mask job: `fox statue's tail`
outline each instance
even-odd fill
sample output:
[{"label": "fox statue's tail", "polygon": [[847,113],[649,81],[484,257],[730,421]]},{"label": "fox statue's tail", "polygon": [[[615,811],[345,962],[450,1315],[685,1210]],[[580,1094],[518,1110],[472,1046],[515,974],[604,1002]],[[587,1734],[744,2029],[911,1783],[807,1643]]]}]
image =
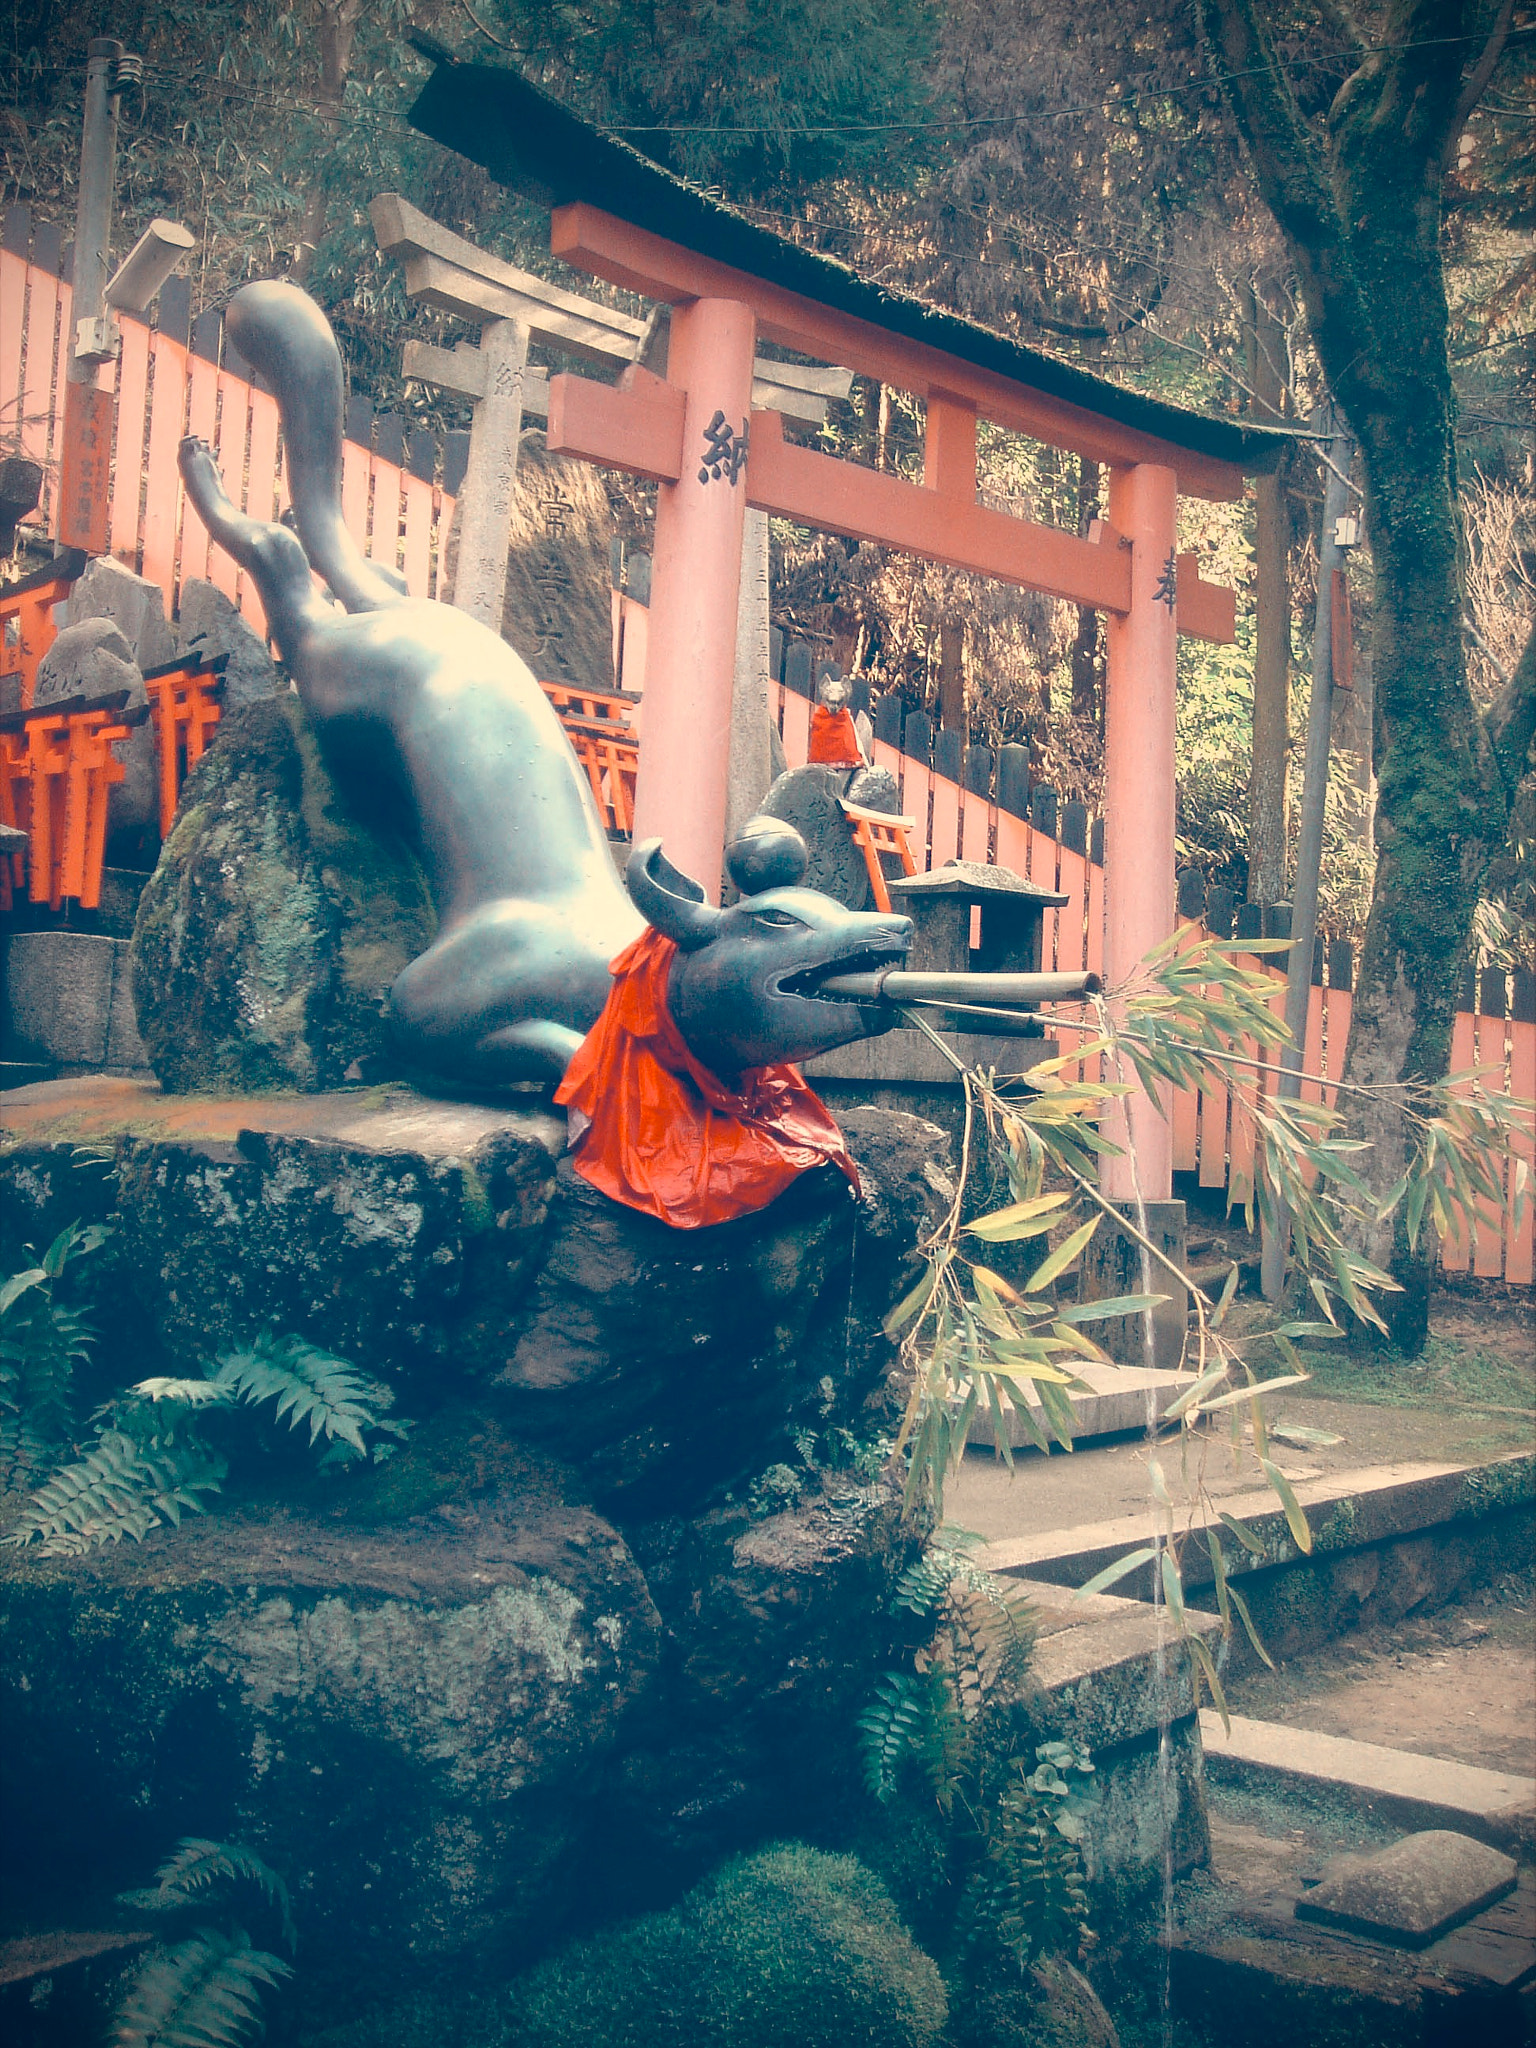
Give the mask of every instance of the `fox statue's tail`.
[{"label": "fox statue's tail", "polygon": [[230,300],[225,329],[238,350],[270,383],[279,403],[295,523],[306,557],[348,612],[369,611],[397,604],[405,593],[398,575],[366,560],[345,527],[341,503],[342,447],[345,378],[341,356],[323,312],[300,288],[281,281],[264,281],[245,286]]}]

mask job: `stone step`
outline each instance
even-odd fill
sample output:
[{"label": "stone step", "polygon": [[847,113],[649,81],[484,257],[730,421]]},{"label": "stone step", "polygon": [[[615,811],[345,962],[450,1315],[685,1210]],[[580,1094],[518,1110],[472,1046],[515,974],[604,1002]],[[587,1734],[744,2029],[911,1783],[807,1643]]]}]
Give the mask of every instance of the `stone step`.
[{"label": "stone step", "polygon": [[1208,1768],[1214,1777],[1266,1778],[1324,1788],[1354,1807],[1414,1829],[1447,1828],[1507,1850],[1529,1853],[1536,1848],[1536,1780],[1424,1755],[1234,1715],[1227,1730],[1216,1712],[1206,1709],[1199,1716]]},{"label": "stone step", "polygon": [[[1214,2048],[1276,2048],[1276,2043],[1354,2044],[1366,2048],[1527,2048],[1536,1968],[1536,1877],[1527,1871],[1514,1890],[1424,1946],[1408,1946],[1391,1933],[1310,1922],[1305,1901],[1330,1876],[1374,1859],[1352,1850],[1315,1868],[1321,1844],[1308,1828],[1273,1833],[1229,1819],[1217,1809],[1210,1818],[1212,1858],[1196,1893],[1179,1900],[1168,1948],[1172,2009],[1191,2037]],[[1455,1838],[1416,1835],[1374,1852],[1377,1863],[1456,1850]]]},{"label": "stone step", "polygon": [[137,1031],[127,939],[57,929],[13,932],[3,943],[3,965],[0,969],[0,1030],[7,1060],[73,1070],[89,1069],[125,1074],[148,1072],[148,1056]]},{"label": "stone step", "polygon": [[[1312,1558],[1399,1538],[1502,1507],[1528,1504],[1536,1492],[1536,1455],[1518,1453],[1479,1464],[1398,1463],[1305,1477],[1291,1467],[1294,1494],[1308,1517],[1313,1539]],[[988,1570],[1071,1586],[1082,1585],[1111,1562],[1147,1542],[1151,1517],[1146,1510],[1101,1522],[1041,1530],[992,1540],[978,1553]],[[1223,1547],[1232,1574],[1299,1562],[1302,1555],[1291,1537],[1280,1502],[1267,1486],[1224,1496],[1217,1507],[1179,1509],[1179,1527],[1212,1527],[1223,1512],[1241,1522],[1263,1547],[1263,1557],[1253,1557],[1232,1538]],[[1185,1588],[1208,1585],[1211,1571],[1202,1545],[1190,1544],[1184,1553]],[[1121,1590],[1143,1591],[1144,1571],[1124,1581]]]},{"label": "stone step", "polygon": [[[1087,1385],[1089,1392],[1067,1392],[1075,1422],[1075,1441],[1082,1441],[1146,1431],[1150,1405],[1154,1414],[1165,1410],[1181,1390],[1192,1382],[1193,1375],[1135,1366],[1077,1361],[1070,1367]],[[973,1421],[967,1441],[973,1445],[990,1449],[995,1441],[990,1414],[981,1411]],[[1006,1414],[1011,1446],[1017,1450],[1032,1443],[1012,1409]],[[1038,1419],[1041,1415],[1040,1399],[1033,1383],[1024,1383],[1024,1398]]]}]

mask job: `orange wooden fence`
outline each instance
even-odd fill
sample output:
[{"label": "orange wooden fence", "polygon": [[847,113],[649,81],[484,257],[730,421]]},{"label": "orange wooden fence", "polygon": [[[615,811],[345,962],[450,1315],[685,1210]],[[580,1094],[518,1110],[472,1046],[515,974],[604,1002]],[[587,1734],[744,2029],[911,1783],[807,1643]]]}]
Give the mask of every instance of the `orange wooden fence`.
[{"label": "orange wooden fence", "polygon": [[[103,375],[117,395],[108,546],[113,556],[160,585],[173,607],[186,580],[205,577],[226,593],[258,632],[265,632],[264,615],[251,579],[214,545],[183,491],[175,458],[184,434],[198,434],[212,445],[231,498],[254,518],[273,519],[287,506],[277,404],[226,346],[218,316],[204,316],[178,338],[174,313],[186,300],[175,279],[162,291],[157,328],[124,316],[121,354]],[[71,321],[71,286],[56,273],[58,236],[31,230],[25,207],[7,211],[0,257],[0,442],[44,465],[44,530],[54,531],[64,362]],[[368,439],[348,437],[343,450],[343,502],[348,525],[366,555],[401,570],[414,596],[437,596],[454,499],[437,473],[441,458],[425,437],[405,434],[404,423],[353,404],[348,429],[362,423]]]},{"label": "orange wooden fence", "polygon": [[[991,860],[1069,898],[1060,909],[1047,910],[1042,945],[1042,968],[1057,971],[1102,970],[1104,868],[1096,856],[1101,839],[1080,806],[1062,806],[1059,818],[1053,793],[1030,789],[1016,777],[1011,792],[1004,768],[985,748],[969,749],[957,763],[951,736],[936,735],[925,717],[906,718],[903,747],[877,735],[894,721],[876,716],[875,763],[897,779],[900,811],[918,822],[910,837],[919,869],[935,869],[952,859]],[[1486,1069],[1482,1083],[1491,1092],[1536,1099],[1536,976],[1485,973],[1456,1022],[1451,1070]],[[1196,1175],[1198,1184],[1244,1200],[1253,1186],[1255,1131],[1241,1085],[1180,1092],[1172,1100],[1174,1171]],[[1486,1204],[1441,1246],[1446,1271],[1466,1271],[1528,1285],[1532,1280],[1536,1200],[1524,1203],[1516,1222],[1515,1163],[1511,1159],[1502,1209]],[[1333,1101],[1341,1073],[1352,1011],[1352,958],[1348,946],[1319,944],[1314,966],[1303,1066],[1321,1079],[1303,1093]],[[813,698],[808,693],[812,664],[800,649],[796,687],[779,680],[775,685],[776,715],[790,766],[807,762]],[[1536,1142],[1528,1127],[1516,1149],[1535,1174]],[[1181,908],[1205,903],[1204,884],[1181,888]],[[933,764],[940,738],[950,740],[952,775]],[[1180,922],[1203,936],[1209,929],[1202,915],[1184,916]],[[1232,936],[1233,906],[1229,895],[1218,930]],[[1275,962],[1263,955],[1238,956],[1248,966]],[[1283,1013],[1283,987],[1278,984],[1273,1007]],[[783,662],[786,676],[794,666],[786,649]],[[1269,1093],[1271,1066],[1259,1081]]]},{"label": "orange wooden fence", "polygon": [[[188,578],[209,578],[262,633],[265,617],[250,579],[213,545],[181,487],[175,452],[184,433],[197,433],[212,444],[231,497],[255,518],[276,518],[286,505],[278,408],[226,345],[216,315],[187,324],[185,282],[174,279],[161,293],[156,327],[124,318],[122,351],[113,372],[117,400],[109,542],[111,554],[159,584],[173,606]],[[1004,865],[1069,899],[1046,913],[1042,965],[1060,971],[1102,968],[1104,874],[1086,811],[1027,785],[1015,762],[960,743],[887,699],[877,707],[874,758],[895,776],[920,870],[957,858]],[[70,324],[70,287],[60,275],[59,236],[13,206],[0,224],[0,444],[44,465],[44,530],[54,531],[64,355]],[[402,570],[414,595],[438,596],[464,437],[443,452],[354,399],[343,456],[343,513],[364,554]],[[1536,1016],[1531,1015],[1530,976],[1514,976],[1514,1000],[1491,999],[1492,978],[1456,1021],[1452,1069],[1487,1068],[1486,1085],[1525,1098],[1536,1095]],[[1218,1088],[1174,1098],[1174,1167],[1240,1200],[1252,1180],[1253,1125],[1232,1090]],[[1503,1212],[1473,1217],[1441,1250],[1446,1268],[1529,1283],[1533,1272],[1533,1206],[1513,1223],[1513,1170]],[[1335,948],[1323,948],[1328,973],[1314,975],[1305,1066],[1326,1080],[1340,1073],[1352,1002],[1347,973],[1335,973]],[[776,654],[778,721],[791,766],[807,761],[812,698],[810,652],[802,647]],[[614,604],[615,656],[622,686],[643,689],[646,605],[626,595]],[[613,823],[624,824],[632,765],[605,758],[592,772]],[[23,663],[20,640],[0,654],[0,675]],[[1536,1160],[1536,1142],[1526,1133],[1521,1156]]]}]

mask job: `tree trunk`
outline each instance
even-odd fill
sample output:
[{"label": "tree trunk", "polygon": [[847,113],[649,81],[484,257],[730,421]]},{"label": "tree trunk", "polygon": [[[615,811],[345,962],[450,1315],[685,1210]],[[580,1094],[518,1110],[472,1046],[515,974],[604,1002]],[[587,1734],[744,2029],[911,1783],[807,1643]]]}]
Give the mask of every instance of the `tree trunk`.
[{"label": "tree trunk", "polygon": [[[341,104],[349,71],[357,24],[362,12],[362,0],[322,0],[319,25],[321,61],[321,122],[332,143],[339,132]],[[312,272],[318,246],[325,232],[329,215],[329,196],[319,167],[307,194],[297,252],[291,273],[297,282],[304,283]]]},{"label": "tree trunk", "polygon": [[[1288,846],[1287,777],[1291,628],[1286,511],[1282,481],[1273,473],[1255,479],[1255,635],[1252,748],[1250,775],[1247,898],[1252,903],[1271,904],[1286,899]],[[1255,397],[1257,418],[1279,420],[1282,410],[1283,386],[1278,360],[1283,330],[1257,292],[1248,292],[1249,381]]]},{"label": "tree trunk", "polygon": [[[1413,1147],[1413,1130],[1393,1098],[1401,1084],[1438,1081],[1446,1075],[1456,994],[1483,876],[1507,834],[1507,793],[1499,759],[1471,701],[1463,658],[1457,481],[1446,291],[1440,252],[1442,160],[1466,112],[1461,77],[1478,56],[1470,41],[1473,0],[1392,0],[1317,132],[1301,113],[1271,40],[1266,0],[1204,0],[1206,23],[1263,192],[1295,258],[1313,339],[1335,399],[1353,427],[1361,454],[1375,577],[1374,647],[1377,777],[1377,874],[1353,1009],[1345,1078],[1387,1092],[1349,1104],[1351,1127],[1373,1145],[1364,1169],[1379,1194],[1396,1184]],[[1411,1254],[1399,1220],[1363,1229],[1361,1249],[1390,1269],[1403,1291],[1380,1303],[1395,1342],[1414,1353],[1424,1341],[1436,1248],[1427,1232]]]},{"label": "tree trunk", "polygon": [[939,701],[941,727],[965,733],[968,727],[964,670],[964,619],[958,615],[945,615],[940,622]]}]

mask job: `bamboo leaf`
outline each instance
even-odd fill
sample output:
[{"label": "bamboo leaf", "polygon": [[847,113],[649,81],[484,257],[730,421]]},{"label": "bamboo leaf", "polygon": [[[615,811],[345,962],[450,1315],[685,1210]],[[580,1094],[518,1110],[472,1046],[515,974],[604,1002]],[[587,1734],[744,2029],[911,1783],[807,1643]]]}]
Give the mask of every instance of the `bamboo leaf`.
[{"label": "bamboo leaf", "polygon": [[1233,1261],[1222,1287],[1222,1291],[1212,1317],[1213,1327],[1220,1327],[1235,1295],[1239,1280],[1239,1267],[1237,1262]]},{"label": "bamboo leaf", "polygon": [[1171,1613],[1181,1633],[1188,1634],[1188,1626],[1184,1606],[1180,1574],[1171,1549],[1164,1547],[1161,1556],[1161,1577],[1164,1595]]},{"label": "bamboo leaf", "polygon": [[1026,1291],[1031,1294],[1048,1285],[1077,1257],[1096,1233],[1101,1219],[1096,1215],[1068,1236],[1034,1273],[1026,1284]]},{"label": "bamboo leaf", "polygon": [[986,1266],[975,1264],[971,1268],[973,1279],[979,1291],[984,1290],[989,1293],[999,1302],[1014,1306],[1023,1306],[1023,1300],[1015,1288],[1002,1276]]},{"label": "bamboo leaf", "polygon": [[1229,1513],[1225,1511],[1218,1511],[1218,1518],[1250,1554],[1262,1560],[1267,1552],[1262,1540]]},{"label": "bamboo leaf", "polygon": [[1109,1319],[1125,1315],[1139,1314],[1166,1302],[1171,1298],[1165,1294],[1151,1293],[1122,1295],[1074,1305],[1055,1311],[1057,1321],[1074,1325]]},{"label": "bamboo leaf", "polygon": [[1155,1560],[1158,1554],[1156,1548],[1148,1546],[1138,1550],[1116,1561],[1099,1572],[1075,1592],[1074,1598],[1082,1598],[1101,1592],[1146,1564]]},{"label": "bamboo leaf", "polygon": [[882,1327],[887,1337],[894,1338],[920,1315],[927,1306],[938,1283],[939,1268],[936,1262],[929,1262],[922,1276],[914,1287],[886,1315]]},{"label": "bamboo leaf", "polygon": [[1210,1559],[1219,1612],[1225,1627],[1230,1631],[1231,1615],[1224,1551],[1214,1530],[1208,1528],[1204,1532],[1208,1554]]},{"label": "bamboo leaf", "polygon": [[1187,1639],[1191,1650],[1210,1691],[1212,1699],[1221,1718],[1225,1732],[1230,1736],[1230,1718],[1224,1693],[1206,1645],[1198,1636],[1192,1634]]},{"label": "bamboo leaf", "polygon": [[1210,1413],[1252,1400],[1286,1387],[1310,1381],[1311,1375],[1305,1372],[1277,1377],[1239,1388],[1203,1404],[1204,1412]]},{"label": "bamboo leaf", "polygon": [[1277,1465],[1270,1459],[1261,1457],[1260,1462],[1266,1476],[1281,1502],[1291,1534],[1299,1550],[1304,1554],[1310,1554],[1312,1549],[1312,1536],[1309,1525],[1289,1481]]},{"label": "bamboo leaf", "polygon": [[1206,1372],[1191,1386],[1180,1393],[1158,1419],[1164,1423],[1180,1419],[1191,1408],[1201,1403],[1206,1393],[1226,1379],[1227,1371],[1225,1364],[1219,1364]]},{"label": "bamboo leaf", "polygon": [[1056,1212],[1073,1200],[1071,1193],[1056,1193],[1018,1202],[978,1218],[965,1227],[968,1232],[990,1242],[1010,1242],[1040,1234],[1054,1226]]},{"label": "bamboo leaf", "polygon": [[1235,1585],[1229,1587],[1230,1598],[1242,1622],[1249,1641],[1255,1652],[1268,1669],[1274,1670],[1275,1666],[1257,1632],[1245,1599]]}]

